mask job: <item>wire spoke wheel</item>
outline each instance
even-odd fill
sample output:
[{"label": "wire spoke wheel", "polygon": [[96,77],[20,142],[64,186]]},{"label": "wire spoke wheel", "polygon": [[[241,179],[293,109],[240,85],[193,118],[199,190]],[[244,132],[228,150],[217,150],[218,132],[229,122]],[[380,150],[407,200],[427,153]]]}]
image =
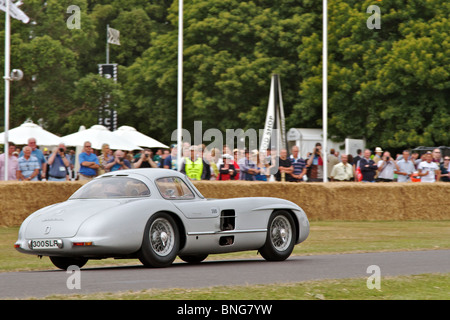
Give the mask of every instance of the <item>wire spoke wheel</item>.
[{"label": "wire spoke wheel", "polygon": [[279,251],[285,251],[289,246],[291,241],[292,235],[292,227],[288,220],[285,216],[276,216],[271,225],[270,231],[271,241],[275,249]]},{"label": "wire spoke wheel", "polygon": [[179,251],[180,239],[178,227],[174,219],[168,213],[160,212],[162,213],[157,213],[151,217],[147,223],[144,233],[142,246],[138,254],[140,261],[147,267],[166,267],[172,264]]},{"label": "wire spoke wheel", "polygon": [[284,210],[280,210],[272,213],[268,223],[268,229],[265,245],[259,249],[260,254],[268,261],[282,261],[288,258],[292,252],[295,244],[295,239],[297,232],[294,221],[290,213]]},{"label": "wire spoke wheel", "polygon": [[169,221],[163,218],[157,218],[152,224],[150,228],[150,234],[149,232],[150,239],[150,243],[153,250],[157,255],[162,256],[167,256],[172,250],[174,246],[174,242],[175,236],[173,228]]}]

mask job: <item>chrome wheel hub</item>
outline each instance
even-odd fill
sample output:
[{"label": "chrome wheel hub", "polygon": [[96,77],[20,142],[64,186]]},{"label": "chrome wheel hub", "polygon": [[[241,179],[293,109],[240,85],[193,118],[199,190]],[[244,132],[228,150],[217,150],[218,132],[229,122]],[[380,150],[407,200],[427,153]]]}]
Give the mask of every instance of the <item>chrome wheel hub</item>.
[{"label": "chrome wheel hub", "polygon": [[278,251],[282,251],[286,250],[289,246],[291,242],[292,236],[292,229],[291,225],[286,217],[282,216],[278,216],[272,221],[271,228],[271,241],[273,245]]},{"label": "chrome wheel hub", "polygon": [[157,255],[161,256],[165,256],[169,254],[172,250],[174,246],[174,231],[170,222],[163,218],[157,218],[152,224],[150,228],[150,243],[153,250]]}]

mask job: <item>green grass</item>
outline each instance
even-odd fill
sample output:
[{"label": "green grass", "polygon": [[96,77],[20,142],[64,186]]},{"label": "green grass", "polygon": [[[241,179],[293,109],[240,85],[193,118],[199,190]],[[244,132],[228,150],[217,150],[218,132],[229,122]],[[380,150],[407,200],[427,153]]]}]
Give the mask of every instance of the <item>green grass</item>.
[{"label": "green grass", "polygon": [[[307,241],[295,247],[293,255],[304,255],[391,251],[450,249],[450,221],[393,221],[361,222],[339,221],[312,221],[311,226],[311,231]],[[40,259],[35,256],[23,254],[16,251],[13,246],[17,238],[18,227],[8,228],[2,227],[0,231],[0,272],[47,269],[54,268],[48,258],[44,257]],[[88,262],[87,266],[124,265],[135,265],[140,263],[137,259],[123,260],[106,259],[104,260],[93,260]],[[232,259],[256,257],[256,251],[234,253],[209,256],[207,260]]]},{"label": "green grass", "polygon": [[[264,285],[215,287],[195,289],[172,289],[158,290],[154,289],[135,292],[99,293],[87,295],[63,295],[46,297],[46,299],[114,299],[135,300],[142,299],[165,300],[272,300],[286,299],[291,300],[341,300],[414,300],[419,299],[448,300],[450,296],[450,274],[426,274],[420,275],[389,277],[381,277],[381,290],[368,289],[366,284],[367,278],[309,281],[298,283]],[[312,221],[310,237],[303,243],[295,247],[293,255],[308,255],[390,251],[450,249],[450,221],[398,221],[364,222],[336,221]],[[17,238],[18,227],[13,228],[0,228],[0,272],[29,270],[54,269],[48,258],[39,259],[33,256],[18,253],[12,246]],[[124,265],[134,265],[141,263],[137,260],[120,260],[107,259],[98,261],[89,261],[87,266]],[[208,260],[249,258],[256,257],[256,251],[234,253],[208,256]]]},{"label": "green grass", "polygon": [[424,274],[418,275],[391,277],[382,277],[380,290],[367,288],[366,278],[308,281],[299,283],[264,285],[238,286],[221,286],[197,289],[171,289],[157,290],[153,289],[134,292],[102,293],[83,295],[56,295],[47,297],[44,299],[64,299],[69,300],[73,299],[94,300],[181,300],[450,300],[450,281],[448,281],[450,274]]}]

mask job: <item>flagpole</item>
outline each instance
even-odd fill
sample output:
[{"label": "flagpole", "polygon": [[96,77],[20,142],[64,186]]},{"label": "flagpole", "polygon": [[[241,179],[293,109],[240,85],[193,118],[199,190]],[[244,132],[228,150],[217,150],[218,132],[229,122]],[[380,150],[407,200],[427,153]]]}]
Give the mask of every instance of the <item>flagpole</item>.
[{"label": "flagpole", "polygon": [[183,91],[182,87],[183,73],[183,0],[179,0],[178,38],[178,81],[177,104],[177,170],[180,171],[181,169],[182,145],[182,121]]},{"label": "flagpole", "polygon": [[327,0],[323,0],[323,46],[322,59],[323,69],[322,80],[323,118],[323,146],[322,150],[323,156],[323,182],[328,182],[328,177],[327,149],[327,113],[328,88],[327,79],[327,74],[328,64],[327,66],[328,51],[327,38],[328,40],[327,9]]},{"label": "flagpole", "polygon": [[10,0],[6,0],[5,26],[5,67],[5,74],[4,78],[5,82],[4,107],[5,108],[4,141],[4,156],[5,154],[4,163],[4,180],[7,181],[8,179],[8,171],[9,149],[9,138],[8,134],[9,128],[9,115],[10,93],[10,13]]},{"label": "flagpole", "polygon": [[106,35],[106,64],[109,64],[109,45],[108,38],[109,28],[109,24],[107,24]]}]

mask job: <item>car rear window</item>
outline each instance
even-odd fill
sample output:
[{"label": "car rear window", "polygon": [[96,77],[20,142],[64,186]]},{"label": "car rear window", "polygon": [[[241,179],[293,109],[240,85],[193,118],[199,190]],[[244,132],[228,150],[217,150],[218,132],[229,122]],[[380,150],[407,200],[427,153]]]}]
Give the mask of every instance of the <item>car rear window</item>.
[{"label": "car rear window", "polygon": [[103,177],[99,179],[96,179],[88,183],[75,192],[69,199],[98,199],[121,198],[125,198],[146,197],[150,196],[150,191],[146,185],[146,184],[136,179],[125,177],[117,177]]}]

